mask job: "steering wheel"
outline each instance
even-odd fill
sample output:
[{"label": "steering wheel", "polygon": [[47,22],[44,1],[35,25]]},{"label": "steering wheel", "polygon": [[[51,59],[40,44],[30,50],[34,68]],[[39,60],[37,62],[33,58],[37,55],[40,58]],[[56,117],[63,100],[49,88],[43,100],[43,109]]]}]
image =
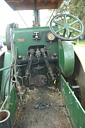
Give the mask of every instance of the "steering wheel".
[{"label": "steering wheel", "polygon": [[64,40],[69,41],[74,40],[80,37],[82,34],[84,30],[84,28],[82,22],[78,19],[80,18],[75,17],[74,15],[68,14],[60,14],[56,16],[51,20],[50,25],[50,29],[53,34],[58,38],[62,40]]}]

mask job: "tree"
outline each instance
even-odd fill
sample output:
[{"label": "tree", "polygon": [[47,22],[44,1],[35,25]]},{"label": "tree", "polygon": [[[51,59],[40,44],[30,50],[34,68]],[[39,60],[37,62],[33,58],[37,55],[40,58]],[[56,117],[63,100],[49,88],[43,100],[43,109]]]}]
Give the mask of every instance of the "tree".
[{"label": "tree", "polygon": [[[82,22],[84,26],[85,29],[85,27],[85,0],[71,0],[70,4],[69,5],[69,12],[74,15],[78,17]],[[85,36],[85,31],[84,29],[84,33],[83,33]]]},{"label": "tree", "polygon": [[60,7],[56,10],[58,14],[59,13],[67,13],[69,10],[69,5],[71,0],[66,1],[68,0],[63,0],[63,1]]}]

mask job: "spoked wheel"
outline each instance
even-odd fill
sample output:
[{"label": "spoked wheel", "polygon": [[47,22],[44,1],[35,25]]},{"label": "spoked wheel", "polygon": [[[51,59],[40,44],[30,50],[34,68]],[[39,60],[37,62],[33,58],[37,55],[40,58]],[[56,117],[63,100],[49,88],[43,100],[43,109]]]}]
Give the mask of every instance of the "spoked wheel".
[{"label": "spoked wheel", "polygon": [[69,41],[74,40],[78,38],[82,35],[84,28],[82,22],[76,17],[70,14],[61,14],[56,16],[51,20],[50,25],[50,29],[53,34],[58,38],[62,40],[64,40]]}]

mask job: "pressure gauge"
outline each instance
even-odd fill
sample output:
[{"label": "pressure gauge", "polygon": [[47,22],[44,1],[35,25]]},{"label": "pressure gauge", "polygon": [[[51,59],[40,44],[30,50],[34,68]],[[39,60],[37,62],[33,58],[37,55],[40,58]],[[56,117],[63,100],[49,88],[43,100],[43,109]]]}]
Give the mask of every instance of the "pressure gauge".
[{"label": "pressure gauge", "polygon": [[48,40],[52,41],[56,38],[55,37],[50,31],[47,35]]}]

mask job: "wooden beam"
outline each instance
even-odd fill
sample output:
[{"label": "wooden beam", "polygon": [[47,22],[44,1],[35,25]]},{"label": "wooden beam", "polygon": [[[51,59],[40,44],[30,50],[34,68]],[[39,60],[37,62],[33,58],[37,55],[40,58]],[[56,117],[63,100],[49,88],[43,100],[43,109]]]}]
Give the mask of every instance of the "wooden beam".
[{"label": "wooden beam", "polygon": [[[6,0],[8,1],[5,0],[10,7],[14,9],[12,10],[34,10],[35,9],[34,0],[16,0],[18,1],[14,0]],[[37,5],[36,9],[57,9],[60,5],[62,1],[63,0],[35,0],[37,1],[37,2],[36,6]]]}]

